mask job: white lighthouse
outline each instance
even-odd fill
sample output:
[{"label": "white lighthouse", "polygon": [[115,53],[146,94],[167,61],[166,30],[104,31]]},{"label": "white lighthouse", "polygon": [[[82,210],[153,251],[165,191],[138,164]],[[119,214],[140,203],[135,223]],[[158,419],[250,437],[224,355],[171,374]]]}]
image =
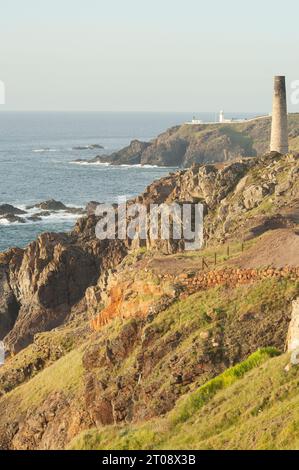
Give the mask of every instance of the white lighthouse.
[{"label": "white lighthouse", "polygon": [[219,123],[224,123],[225,121],[224,115],[224,111],[222,109],[219,114]]}]

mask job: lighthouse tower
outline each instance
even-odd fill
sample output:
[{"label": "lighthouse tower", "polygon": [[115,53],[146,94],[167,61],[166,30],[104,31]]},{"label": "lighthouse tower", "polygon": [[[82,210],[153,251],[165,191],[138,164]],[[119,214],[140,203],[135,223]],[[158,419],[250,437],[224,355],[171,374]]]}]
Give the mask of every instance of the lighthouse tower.
[{"label": "lighthouse tower", "polygon": [[288,153],[288,121],[287,110],[286,87],[285,76],[274,76],[274,89],[273,104],[272,121],[271,138],[270,151],[278,152],[279,153],[284,154]]}]

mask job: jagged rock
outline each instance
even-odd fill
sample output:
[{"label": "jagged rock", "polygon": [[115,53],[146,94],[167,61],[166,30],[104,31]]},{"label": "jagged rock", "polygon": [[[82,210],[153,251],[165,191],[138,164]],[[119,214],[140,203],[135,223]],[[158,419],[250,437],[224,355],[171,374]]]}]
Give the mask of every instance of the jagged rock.
[{"label": "jagged rock", "polygon": [[269,189],[265,186],[255,185],[251,185],[243,191],[243,196],[244,204],[245,208],[249,210],[252,209],[261,203],[264,198],[268,193],[269,195]]},{"label": "jagged rock", "polygon": [[0,340],[2,340],[5,336],[13,327],[17,317],[19,309],[19,305],[9,283],[9,278],[8,271],[5,267],[0,264]]},{"label": "jagged rock", "polygon": [[51,213],[50,211],[43,211],[39,212],[33,215],[36,217],[48,217],[52,214]]},{"label": "jagged rock", "polygon": [[54,211],[67,210],[67,206],[65,206],[62,202],[54,200],[55,199],[50,199],[50,200],[38,203],[32,206],[27,206],[27,209],[37,208],[48,211]]},{"label": "jagged rock", "polygon": [[95,201],[91,201],[87,203],[85,210],[88,216],[94,214],[97,208],[100,204],[99,202]]},{"label": "jagged rock", "polygon": [[141,156],[144,151],[150,144],[146,142],[141,142],[137,140],[133,140],[130,145],[121,150],[114,153],[108,156],[106,155],[94,157],[96,158],[87,161],[90,163],[94,163],[98,162],[103,163],[108,163],[116,165],[128,164],[132,165],[141,164]]},{"label": "jagged rock", "polygon": [[291,188],[292,184],[293,183],[289,180],[286,181],[280,184],[275,187],[275,194],[276,196],[280,196],[284,194]]},{"label": "jagged rock", "polygon": [[88,150],[99,149],[103,149],[105,148],[101,145],[97,144],[91,144],[89,145],[83,146],[79,146],[73,147],[73,150]]},{"label": "jagged rock", "polygon": [[141,159],[141,164],[145,165],[146,164],[164,166],[181,166],[184,155],[185,155],[188,144],[184,139],[178,138],[174,140],[170,139],[166,139],[163,141],[155,141],[153,144],[143,151]]},{"label": "jagged rock", "polygon": [[9,204],[4,204],[0,205],[0,215],[22,215],[26,214],[26,211],[20,209]]},{"label": "jagged rock", "polygon": [[5,220],[9,222],[10,223],[26,223],[26,221],[25,219],[20,217],[13,214],[6,214],[2,216],[0,216],[0,220]]},{"label": "jagged rock", "polygon": [[81,215],[79,214],[83,214],[86,212],[84,210],[80,208],[67,206],[61,202],[53,199],[46,201],[30,206],[25,207],[29,210],[35,208],[43,210],[32,217],[48,216],[52,213],[50,212],[64,211],[66,212]]},{"label": "jagged rock", "polygon": [[33,215],[33,216],[28,217],[28,220],[35,222],[43,220],[42,219],[41,217],[37,215]]},{"label": "jagged rock", "polygon": [[[49,330],[62,323],[75,305],[83,298],[86,290],[89,286],[96,283],[102,269],[106,269],[119,262],[124,253],[122,245],[115,244],[109,247],[105,242],[95,241],[90,244],[86,241],[82,245],[74,236],[59,234],[49,234],[40,235],[36,242],[32,242],[25,250],[18,251],[18,257],[12,252],[7,253],[3,267],[9,272],[10,282],[10,287],[19,305],[18,316],[12,329],[5,338],[6,346],[12,351],[18,351],[30,343],[36,333]],[[3,307],[5,318],[9,314],[8,307]],[[6,289],[4,277],[0,284],[0,288]]]}]

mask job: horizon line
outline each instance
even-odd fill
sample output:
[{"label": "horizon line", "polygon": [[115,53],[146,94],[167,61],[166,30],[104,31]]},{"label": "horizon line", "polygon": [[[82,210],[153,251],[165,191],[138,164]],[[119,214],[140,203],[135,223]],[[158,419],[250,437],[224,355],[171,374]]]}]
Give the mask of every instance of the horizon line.
[{"label": "horizon line", "polygon": [[[147,111],[135,110],[83,110],[53,109],[55,110],[47,109],[0,109],[0,113],[10,112],[29,113],[33,113],[37,112],[44,113],[97,113],[133,113],[144,113],[150,114],[150,113],[173,114],[171,113],[180,114],[208,114],[213,114],[211,113],[219,114],[220,109],[216,111],[212,110],[208,111],[188,111],[162,110],[151,110]],[[254,114],[258,113],[269,114],[268,112],[264,111],[232,111],[224,111],[226,115],[234,113],[239,114]],[[295,113],[288,113],[291,114],[297,114]]]}]

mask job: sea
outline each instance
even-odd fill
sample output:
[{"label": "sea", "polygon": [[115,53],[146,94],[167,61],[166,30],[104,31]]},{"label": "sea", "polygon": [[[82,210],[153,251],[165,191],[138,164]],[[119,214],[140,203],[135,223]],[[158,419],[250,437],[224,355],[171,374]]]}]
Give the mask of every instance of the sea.
[{"label": "sea", "polygon": [[[120,196],[129,198],[142,192],[152,181],[168,174],[173,168],[165,168],[149,166],[106,166],[108,165],[73,163],[78,159],[90,159],[100,154],[110,154],[128,145],[132,139],[139,139],[143,141],[149,141],[170,127],[192,119],[194,113],[141,113],[85,112],[14,112],[0,111],[0,204],[11,204],[21,209],[52,198],[72,207],[85,207],[90,200],[102,202],[116,202]],[[58,212],[35,222],[30,220],[24,224],[0,219],[0,252],[14,246],[23,247],[36,238],[40,233],[49,231],[54,232],[69,231],[74,225],[79,215],[62,212]],[[195,118],[211,122],[216,120],[216,113],[197,113]],[[231,113],[227,117],[250,118],[252,114]],[[100,145],[103,149],[87,147],[92,145]]]}]

